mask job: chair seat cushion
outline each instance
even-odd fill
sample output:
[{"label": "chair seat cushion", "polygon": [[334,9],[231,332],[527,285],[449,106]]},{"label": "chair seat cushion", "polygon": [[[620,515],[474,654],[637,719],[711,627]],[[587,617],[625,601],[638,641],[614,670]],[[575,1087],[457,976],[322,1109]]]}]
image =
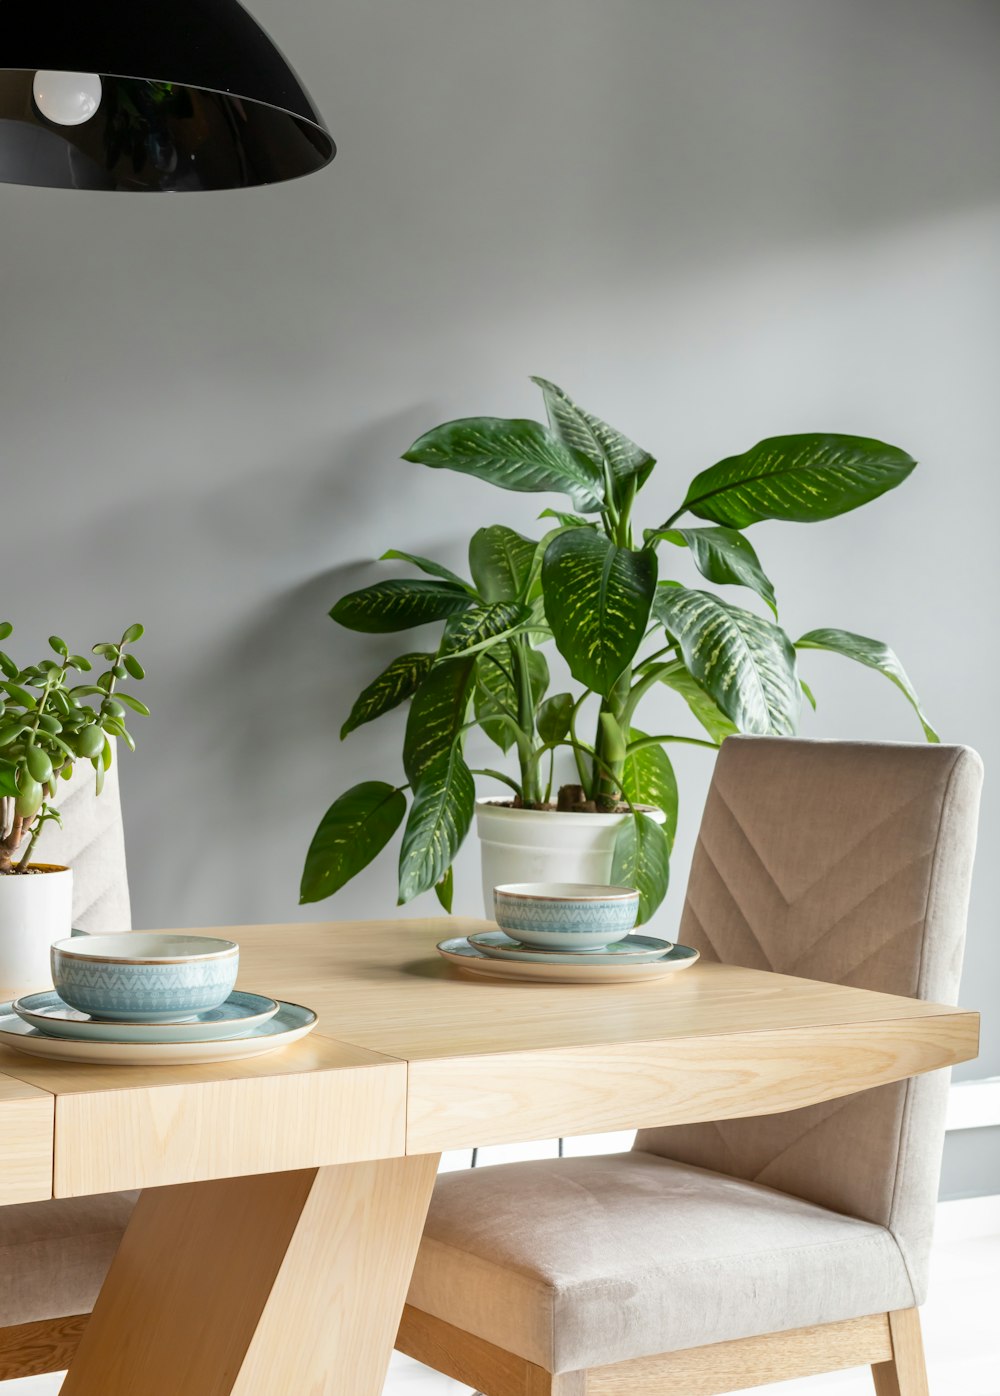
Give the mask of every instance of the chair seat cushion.
[{"label": "chair seat cushion", "polygon": [[409,1304],[558,1374],[731,1339],[850,1318],[913,1305],[913,1293],[899,1249],[887,1230],[761,1186],[638,1151],[619,1155],[539,1161],[445,1174],[437,1182],[408,1298]]},{"label": "chair seat cushion", "polygon": [[64,1200],[60,1199],[0,1208],[0,1328],[91,1311],[133,1209],[138,1193],[117,1193]]}]

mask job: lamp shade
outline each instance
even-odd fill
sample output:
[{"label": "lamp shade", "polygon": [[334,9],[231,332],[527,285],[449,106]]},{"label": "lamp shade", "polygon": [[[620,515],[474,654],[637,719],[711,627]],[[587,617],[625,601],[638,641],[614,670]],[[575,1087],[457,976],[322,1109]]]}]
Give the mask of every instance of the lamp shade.
[{"label": "lamp shade", "polygon": [[276,46],[237,0],[0,0],[0,182],[52,187],[169,192],[255,186],[294,178],[317,171],[332,161],[337,149],[305,88]]}]

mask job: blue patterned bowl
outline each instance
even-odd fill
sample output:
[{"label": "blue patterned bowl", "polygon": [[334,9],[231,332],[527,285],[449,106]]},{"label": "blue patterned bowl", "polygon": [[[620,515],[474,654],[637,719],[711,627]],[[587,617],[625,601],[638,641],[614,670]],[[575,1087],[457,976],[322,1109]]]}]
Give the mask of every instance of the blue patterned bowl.
[{"label": "blue patterned bowl", "polygon": [[127,933],[114,935],[79,937],[54,942],[51,951],[52,980],[60,997],[72,1007],[100,1019],[128,1022],[170,1022],[218,1007],[228,998],[236,982],[239,960],[239,946],[227,940],[183,934]]},{"label": "blue patterned bowl", "polygon": [[524,883],[499,885],[494,890],[495,918],[501,929],[523,944],[567,951],[599,950],[626,937],[636,924],[639,907],[639,893],[629,888],[600,885],[564,883]]}]

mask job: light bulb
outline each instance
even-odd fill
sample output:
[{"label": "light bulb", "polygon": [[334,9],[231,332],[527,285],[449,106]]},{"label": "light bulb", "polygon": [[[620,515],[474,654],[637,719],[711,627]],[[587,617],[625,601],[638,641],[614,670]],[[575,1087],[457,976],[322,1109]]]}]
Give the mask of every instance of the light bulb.
[{"label": "light bulb", "polygon": [[55,124],[69,126],[82,125],[93,117],[99,108],[102,96],[102,82],[99,75],[56,71],[37,71],[33,81],[33,94],[35,102],[42,115]]}]

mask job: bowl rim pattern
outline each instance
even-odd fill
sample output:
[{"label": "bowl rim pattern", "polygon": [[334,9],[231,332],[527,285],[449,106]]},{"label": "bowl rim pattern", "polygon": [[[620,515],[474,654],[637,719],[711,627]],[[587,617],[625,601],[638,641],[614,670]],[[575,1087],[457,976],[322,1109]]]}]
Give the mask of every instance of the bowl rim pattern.
[{"label": "bowl rim pattern", "polygon": [[[535,882],[518,883],[500,884],[494,887],[494,897],[507,897],[512,900],[529,902],[540,901],[561,903],[570,906],[580,903],[595,902],[631,902],[639,899],[639,892],[635,889],[614,885]],[[551,890],[547,892],[530,890],[534,888],[568,889],[578,887],[577,892]]]},{"label": "bowl rim pattern", "polygon": [[[131,933],[124,933],[119,936],[75,937],[54,942],[50,950],[53,962],[58,958],[89,964],[107,964],[141,966],[196,964],[200,963],[225,960],[239,955],[239,946],[236,942],[214,937],[183,936],[175,939],[199,940],[217,947],[211,950],[173,955],[117,955],[93,953],[84,948],[86,941],[126,939]],[[136,933],[144,935],[153,933]]]}]

